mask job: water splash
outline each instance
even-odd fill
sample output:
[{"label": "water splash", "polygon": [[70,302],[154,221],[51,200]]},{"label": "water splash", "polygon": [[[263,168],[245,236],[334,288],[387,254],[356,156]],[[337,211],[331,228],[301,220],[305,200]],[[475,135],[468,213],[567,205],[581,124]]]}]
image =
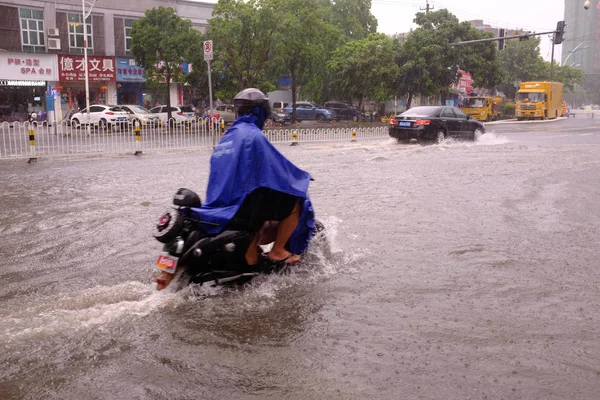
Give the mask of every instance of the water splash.
[{"label": "water splash", "polygon": [[167,305],[180,301],[180,297],[173,294],[164,294],[154,291],[154,285],[135,282],[127,282],[110,287],[101,286],[79,292],[75,294],[60,294],[53,298],[46,299],[42,302],[34,298],[31,303],[22,308],[15,309],[13,313],[3,317],[4,323],[0,330],[0,334],[7,340],[29,340],[33,338],[42,338],[62,334],[68,331],[75,331],[101,326],[130,317],[134,318],[148,315]]}]

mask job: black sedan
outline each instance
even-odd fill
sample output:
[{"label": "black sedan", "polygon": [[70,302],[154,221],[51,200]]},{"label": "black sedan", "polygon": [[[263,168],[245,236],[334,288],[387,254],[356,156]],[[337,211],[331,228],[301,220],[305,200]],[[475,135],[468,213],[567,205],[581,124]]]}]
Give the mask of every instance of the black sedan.
[{"label": "black sedan", "polygon": [[461,110],[455,107],[441,106],[421,106],[412,108],[390,119],[389,135],[401,142],[409,142],[410,140],[425,141],[431,141],[439,143],[447,137],[451,137],[472,140],[476,140],[481,134],[485,133],[485,129],[484,124],[473,119]]}]

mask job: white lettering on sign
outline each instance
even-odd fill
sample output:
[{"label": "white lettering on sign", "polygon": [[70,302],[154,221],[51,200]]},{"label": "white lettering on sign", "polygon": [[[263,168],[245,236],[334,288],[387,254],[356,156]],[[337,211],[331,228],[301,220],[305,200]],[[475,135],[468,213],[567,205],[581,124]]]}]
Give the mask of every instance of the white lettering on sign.
[{"label": "white lettering on sign", "polygon": [[90,72],[95,71],[100,71],[99,64],[100,66],[100,60],[96,59],[91,59],[89,60],[90,68],[89,70]]},{"label": "white lettering on sign", "polygon": [[114,64],[112,59],[105,59],[104,58],[103,63],[102,71],[107,71],[114,72],[115,69]]},{"label": "white lettering on sign", "polygon": [[35,81],[15,80],[0,80],[0,86],[32,86],[30,87],[37,86],[46,86],[46,81]]}]

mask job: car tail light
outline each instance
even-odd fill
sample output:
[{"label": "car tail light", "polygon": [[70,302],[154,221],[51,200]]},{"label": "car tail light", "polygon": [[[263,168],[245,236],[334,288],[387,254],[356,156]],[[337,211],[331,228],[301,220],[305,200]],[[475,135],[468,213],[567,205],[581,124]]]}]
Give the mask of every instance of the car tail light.
[{"label": "car tail light", "polygon": [[416,120],[414,124],[414,125],[418,126],[416,125],[430,125],[431,121],[432,120]]},{"label": "car tail light", "polygon": [[177,115],[183,116],[185,114],[182,112],[177,112]]},{"label": "car tail light", "polygon": [[397,124],[397,120],[395,118],[391,118],[389,121],[390,124],[395,125]]}]

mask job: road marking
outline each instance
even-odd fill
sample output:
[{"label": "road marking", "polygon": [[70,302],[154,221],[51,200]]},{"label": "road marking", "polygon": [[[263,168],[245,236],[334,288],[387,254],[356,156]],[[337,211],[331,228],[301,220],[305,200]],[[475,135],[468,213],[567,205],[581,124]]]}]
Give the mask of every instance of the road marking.
[{"label": "road marking", "polygon": [[[574,135],[557,135],[553,136],[548,136],[545,138],[555,138],[572,137],[570,138],[574,137]],[[588,133],[586,134],[579,134],[575,136],[587,136],[595,135],[592,133]]]}]

